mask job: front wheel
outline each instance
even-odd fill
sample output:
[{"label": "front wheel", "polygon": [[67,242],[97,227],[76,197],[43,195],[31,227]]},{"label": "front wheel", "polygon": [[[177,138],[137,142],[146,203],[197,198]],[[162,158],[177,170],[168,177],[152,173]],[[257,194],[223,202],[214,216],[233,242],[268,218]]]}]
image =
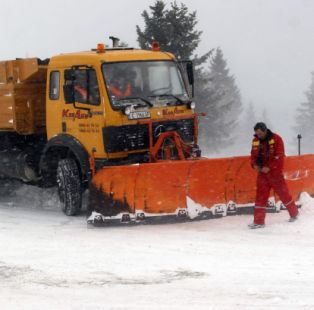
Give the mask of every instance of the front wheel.
[{"label": "front wheel", "polygon": [[58,162],[57,175],[57,183],[59,196],[61,204],[62,210],[66,215],[71,216],[77,215],[81,211],[82,199],[81,182],[78,167],[74,159],[66,158],[68,159],[62,159]]}]

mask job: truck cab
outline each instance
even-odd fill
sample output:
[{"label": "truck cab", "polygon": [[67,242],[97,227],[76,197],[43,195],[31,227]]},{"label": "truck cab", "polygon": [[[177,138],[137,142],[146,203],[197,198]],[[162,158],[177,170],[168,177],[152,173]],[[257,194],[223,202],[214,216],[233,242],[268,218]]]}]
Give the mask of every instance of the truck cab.
[{"label": "truck cab", "polygon": [[124,48],[105,49],[103,46],[91,51],[72,54],[64,54],[50,58],[48,70],[48,82],[46,102],[47,137],[49,146],[71,143],[80,145],[87,152],[88,156],[93,156],[98,166],[102,166],[125,161],[134,162],[144,161],[150,146],[149,128],[148,123],[152,123],[153,143],[161,132],[172,130],[178,131],[182,139],[188,143],[194,143],[194,104],[190,98],[188,83],[181,65],[176,61],[174,55],[156,50],[148,51]]}]

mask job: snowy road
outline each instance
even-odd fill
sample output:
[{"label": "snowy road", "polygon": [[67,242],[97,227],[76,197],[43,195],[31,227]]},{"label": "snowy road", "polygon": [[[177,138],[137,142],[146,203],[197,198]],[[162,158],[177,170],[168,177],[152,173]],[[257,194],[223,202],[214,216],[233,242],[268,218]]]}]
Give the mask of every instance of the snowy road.
[{"label": "snowy road", "polygon": [[253,231],[246,228],[252,216],[237,216],[200,222],[162,225],[127,227],[87,228],[85,215],[73,218],[65,217],[58,208],[55,191],[45,191],[28,186],[18,187],[16,193],[4,194],[6,189],[2,187],[0,195],[0,308],[4,310],[19,309],[27,310],[74,309],[216,309],[314,309],[314,202],[303,206],[301,219],[295,223],[287,223],[288,215],[284,210],[279,214],[269,214],[266,229]]}]

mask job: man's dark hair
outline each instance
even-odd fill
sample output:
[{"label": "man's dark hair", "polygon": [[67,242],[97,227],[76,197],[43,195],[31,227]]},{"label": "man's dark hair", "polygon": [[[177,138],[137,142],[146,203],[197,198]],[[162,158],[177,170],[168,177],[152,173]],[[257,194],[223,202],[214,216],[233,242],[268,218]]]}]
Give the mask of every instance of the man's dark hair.
[{"label": "man's dark hair", "polygon": [[259,129],[264,132],[268,129],[267,128],[266,124],[262,122],[258,122],[254,127],[254,131],[257,131]]}]

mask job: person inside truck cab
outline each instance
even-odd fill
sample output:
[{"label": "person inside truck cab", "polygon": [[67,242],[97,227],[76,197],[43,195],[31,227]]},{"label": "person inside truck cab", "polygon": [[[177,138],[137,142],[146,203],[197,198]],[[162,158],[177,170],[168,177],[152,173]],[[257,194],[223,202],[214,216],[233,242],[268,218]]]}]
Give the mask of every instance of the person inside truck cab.
[{"label": "person inside truck cab", "polygon": [[116,71],[112,79],[109,83],[109,87],[110,95],[115,98],[120,99],[128,97],[131,97],[132,95],[133,90],[131,81],[127,78],[128,75],[123,71]]},{"label": "person inside truck cab", "polygon": [[98,104],[100,100],[99,88],[98,85],[95,71],[93,70],[78,70],[75,75],[75,83],[74,85],[75,99],[76,102],[93,104]]},{"label": "person inside truck cab", "polygon": [[79,70],[75,72],[75,78],[74,89],[75,101],[77,102],[86,103],[87,101],[87,93],[88,95],[87,88],[87,78],[85,69],[84,71]]}]

